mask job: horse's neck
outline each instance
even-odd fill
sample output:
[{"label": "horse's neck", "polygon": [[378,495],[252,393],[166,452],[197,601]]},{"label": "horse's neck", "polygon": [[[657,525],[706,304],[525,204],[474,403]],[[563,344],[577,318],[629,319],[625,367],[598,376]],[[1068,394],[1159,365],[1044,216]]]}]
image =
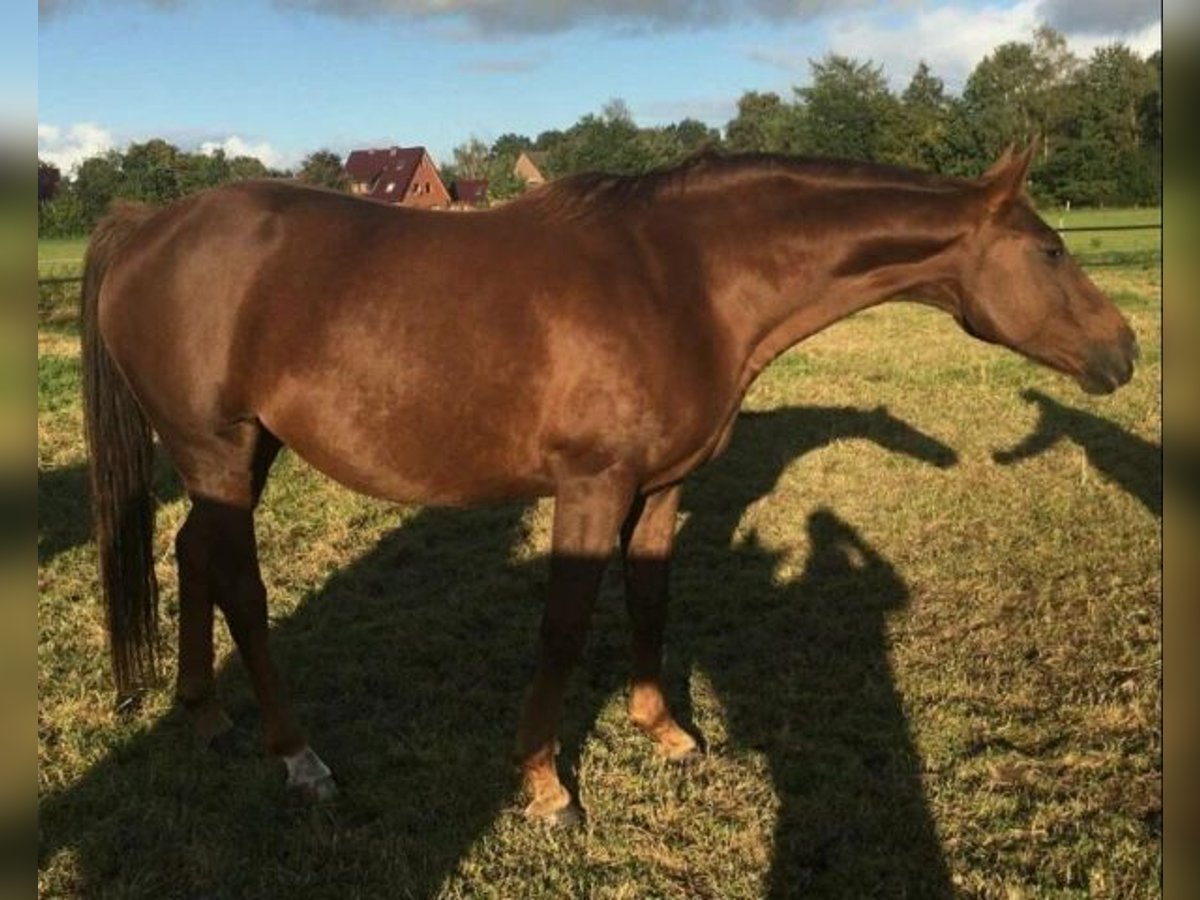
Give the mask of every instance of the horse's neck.
[{"label": "horse's neck", "polygon": [[[703,237],[720,264],[714,267],[710,287],[714,312],[729,330],[732,358],[742,389],[774,358],[798,342],[858,311],[947,278],[943,250],[953,243],[960,214],[952,198],[920,197],[926,222],[930,204],[946,203],[946,214],[935,231],[923,230],[913,224],[918,218],[885,203],[831,203],[831,192],[808,202],[846,209],[846,222],[814,208],[810,224],[794,211],[777,217],[753,215],[754,204],[742,204],[734,222],[710,231]],[[759,208],[781,208],[780,197]],[[802,210],[806,198],[798,194],[795,207]]]}]

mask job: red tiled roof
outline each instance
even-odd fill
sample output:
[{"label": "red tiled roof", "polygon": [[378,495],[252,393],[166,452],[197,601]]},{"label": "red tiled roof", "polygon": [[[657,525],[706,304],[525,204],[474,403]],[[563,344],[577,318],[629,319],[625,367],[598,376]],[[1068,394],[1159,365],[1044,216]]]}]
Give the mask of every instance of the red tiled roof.
[{"label": "red tiled roof", "polygon": [[354,182],[367,183],[368,187],[365,197],[397,203],[405,197],[411,180],[426,152],[423,146],[405,148],[397,147],[378,149],[355,150],[350,153],[345,164],[346,172]]},{"label": "red tiled roof", "polygon": [[473,205],[485,203],[489,183],[487,179],[461,179],[454,182],[451,188],[452,200]]}]

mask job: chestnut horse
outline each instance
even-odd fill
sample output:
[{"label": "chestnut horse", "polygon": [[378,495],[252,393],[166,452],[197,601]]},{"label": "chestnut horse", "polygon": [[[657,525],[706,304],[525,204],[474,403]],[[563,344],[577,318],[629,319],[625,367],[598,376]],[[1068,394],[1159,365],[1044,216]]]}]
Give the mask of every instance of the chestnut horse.
[{"label": "chestnut horse", "polygon": [[672,719],[660,682],[669,564],[682,479],[725,447],[746,390],[765,365],[795,343],[859,310],[896,297],[925,302],[949,312],[967,332],[1073,376],[1088,392],[1108,392],[1129,380],[1137,348],[1129,325],[1032,209],[1024,190],[1031,153],[1007,152],[982,178],[954,179],[878,165],[770,156],[699,156],[676,168],[636,177],[585,175],[566,178],[492,211],[455,215],[403,209],[280,182],[247,182],[216,188],[161,209],[120,207],[98,226],[88,251],[82,309],[85,408],[96,528],[116,683],[123,695],[154,679],[157,605],[151,548],[154,509],[149,487],[154,432],[177,468],[192,502],[176,541],[180,605],[177,695],[206,740],[229,725],[213,693],[213,607],[222,610],[261,705],[266,749],[286,762],[289,783],[322,797],[334,791],[330,771],[311,749],[292,712],[269,654],[266,598],[257,560],[253,513],[274,457],[285,444],[320,471],[354,490],[399,502],[454,506],[540,496],[555,497],[550,575],[536,670],[519,723],[517,745],[532,818],[569,823],[580,813],[557,775],[554,758],[565,680],[579,655],[604,567],[617,543],[623,555],[633,640],[629,717],[673,760],[696,753],[696,742]]}]

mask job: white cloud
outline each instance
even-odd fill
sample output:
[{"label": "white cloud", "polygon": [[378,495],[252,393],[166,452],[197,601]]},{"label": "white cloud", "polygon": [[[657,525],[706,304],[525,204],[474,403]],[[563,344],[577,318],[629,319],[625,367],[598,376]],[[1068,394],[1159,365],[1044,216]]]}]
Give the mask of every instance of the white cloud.
[{"label": "white cloud", "polygon": [[[1036,27],[1045,21],[1045,0],[1018,0],[1010,5],[993,5],[977,8],[955,5],[921,6],[910,16],[897,22],[895,16],[867,13],[853,14],[829,24],[828,50],[862,60],[870,59],[882,65],[893,88],[901,90],[908,82],[919,60],[926,60],[934,74],[944,79],[950,91],[958,91],[974,66],[1000,44],[1011,41],[1030,41]],[[1066,33],[1069,49],[1084,59],[1098,46],[1122,40],[1138,52],[1146,54],[1161,46],[1161,28],[1158,21],[1130,33],[1112,32],[1101,34]]]},{"label": "white cloud", "polygon": [[38,158],[53,164],[65,174],[72,172],[79,163],[88,158],[102,153],[114,147],[114,140],[111,132],[93,123],[76,123],[65,128],[50,124],[39,123],[37,129]]},{"label": "white cloud", "polygon": [[1079,57],[1085,59],[1098,47],[1110,44],[1119,39],[1138,54],[1144,57],[1162,47],[1162,22],[1154,22],[1136,31],[1117,35],[1109,34],[1089,34],[1073,35],[1069,42],[1071,50]]},{"label": "white cloud", "polygon": [[252,143],[236,135],[232,135],[221,141],[210,140],[202,142],[199,147],[200,152],[212,155],[218,149],[223,150],[227,157],[246,156],[254,157],[270,168],[286,168],[293,162],[287,155],[276,149],[267,141]]},{"label": "white cloud", "polygon": [[831,25],[829,49],[833,52],[881,63],[893,87],[903,89],[921,58],[928,63],[933,73],[944,79],[951,89],[958,89],[976,64],[995,47],[1004,42],[1028,40],[1039,22],[1037,10],[1039,0],[1020,0],[1011,6],[987,6],[975,9],[959,6],[943,6],[919,9],[900,25],[893,25],[873,15],[853,16]]},{"label": "white cloud", "polygon": [[[94,123],[78,123],[64,127],[40,122],[37,127],[38,141],[38,158],[53,164],[65,174],[70,174],[84,160],[118,147],[112,132]],[[235,134],[220,140],[212,139],[201,142],[198,148],[199,152],[210,154],[220,148],[228,157],[243,156],[256,157],[268,167],[286,169],[297,162],[290,155],[275,148],[268,141],[252,142]],[[188,140],[178,144],[187,150]],[[171,140],[170,134],[157,135]]]}]

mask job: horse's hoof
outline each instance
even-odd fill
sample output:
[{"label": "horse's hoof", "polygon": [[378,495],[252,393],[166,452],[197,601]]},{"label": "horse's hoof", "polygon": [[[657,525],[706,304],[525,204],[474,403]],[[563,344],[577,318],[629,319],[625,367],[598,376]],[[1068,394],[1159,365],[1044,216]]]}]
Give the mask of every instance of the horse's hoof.
[{"label": "horse's hoof", "polygon": [[282,757],[288,771],[287,786],[294,789],[307,799],[317,802],[326,802],[337,796],[337,789],[330,770],[310,747],[306,746],[296,753]]},{"label": "horse's hoof", "polygon": [[527,813],[527,817],[548,827],[556,829],[570,829],[580,826],[585,820],[585,815],[581,807],[572,801],[565,806],[548,813],[539,814]]},{"label": "horse's hoof", "polygon": [[[524,812],[525,817],[531,821],[538,822],[553,828],[570,828],[583,823],[585,816],[580,806],[563,790],[562,797],[544,798],[540,801],[536,799],[529,803]],[[561,799],[566,799],[556,806],[552,805]]]},{"label": "horse's hoof", "polygon": [[683,768],[689,768],[697,764],[702,760],[704,755],[698,746],[693,746],[677,752],[665,754],[665,758],[671,766]]},{"label": "horse's hoof", "polygon": [[569,805],[557,811],[552,818],[551,825],[556,828],[561,828],[568,829],[580,826],[585,822],[585,815],[581,807],[572,801]]},{"label": "horse's hoof", "polygon": [[331,775],[326,775],[314,781],[288,785],[294,790],[298,792],[303,799],[309,802],[321,804],[330,802],[336,799],[338,792],[336,784]]},{"label": "horse's hoof", "polygon": [[689,765],[699,760],[703,754],[697,741],[691,735],[679,728],[675,728],[673,732],[660,738],[659,750],[664,759],[673,765]]}]

